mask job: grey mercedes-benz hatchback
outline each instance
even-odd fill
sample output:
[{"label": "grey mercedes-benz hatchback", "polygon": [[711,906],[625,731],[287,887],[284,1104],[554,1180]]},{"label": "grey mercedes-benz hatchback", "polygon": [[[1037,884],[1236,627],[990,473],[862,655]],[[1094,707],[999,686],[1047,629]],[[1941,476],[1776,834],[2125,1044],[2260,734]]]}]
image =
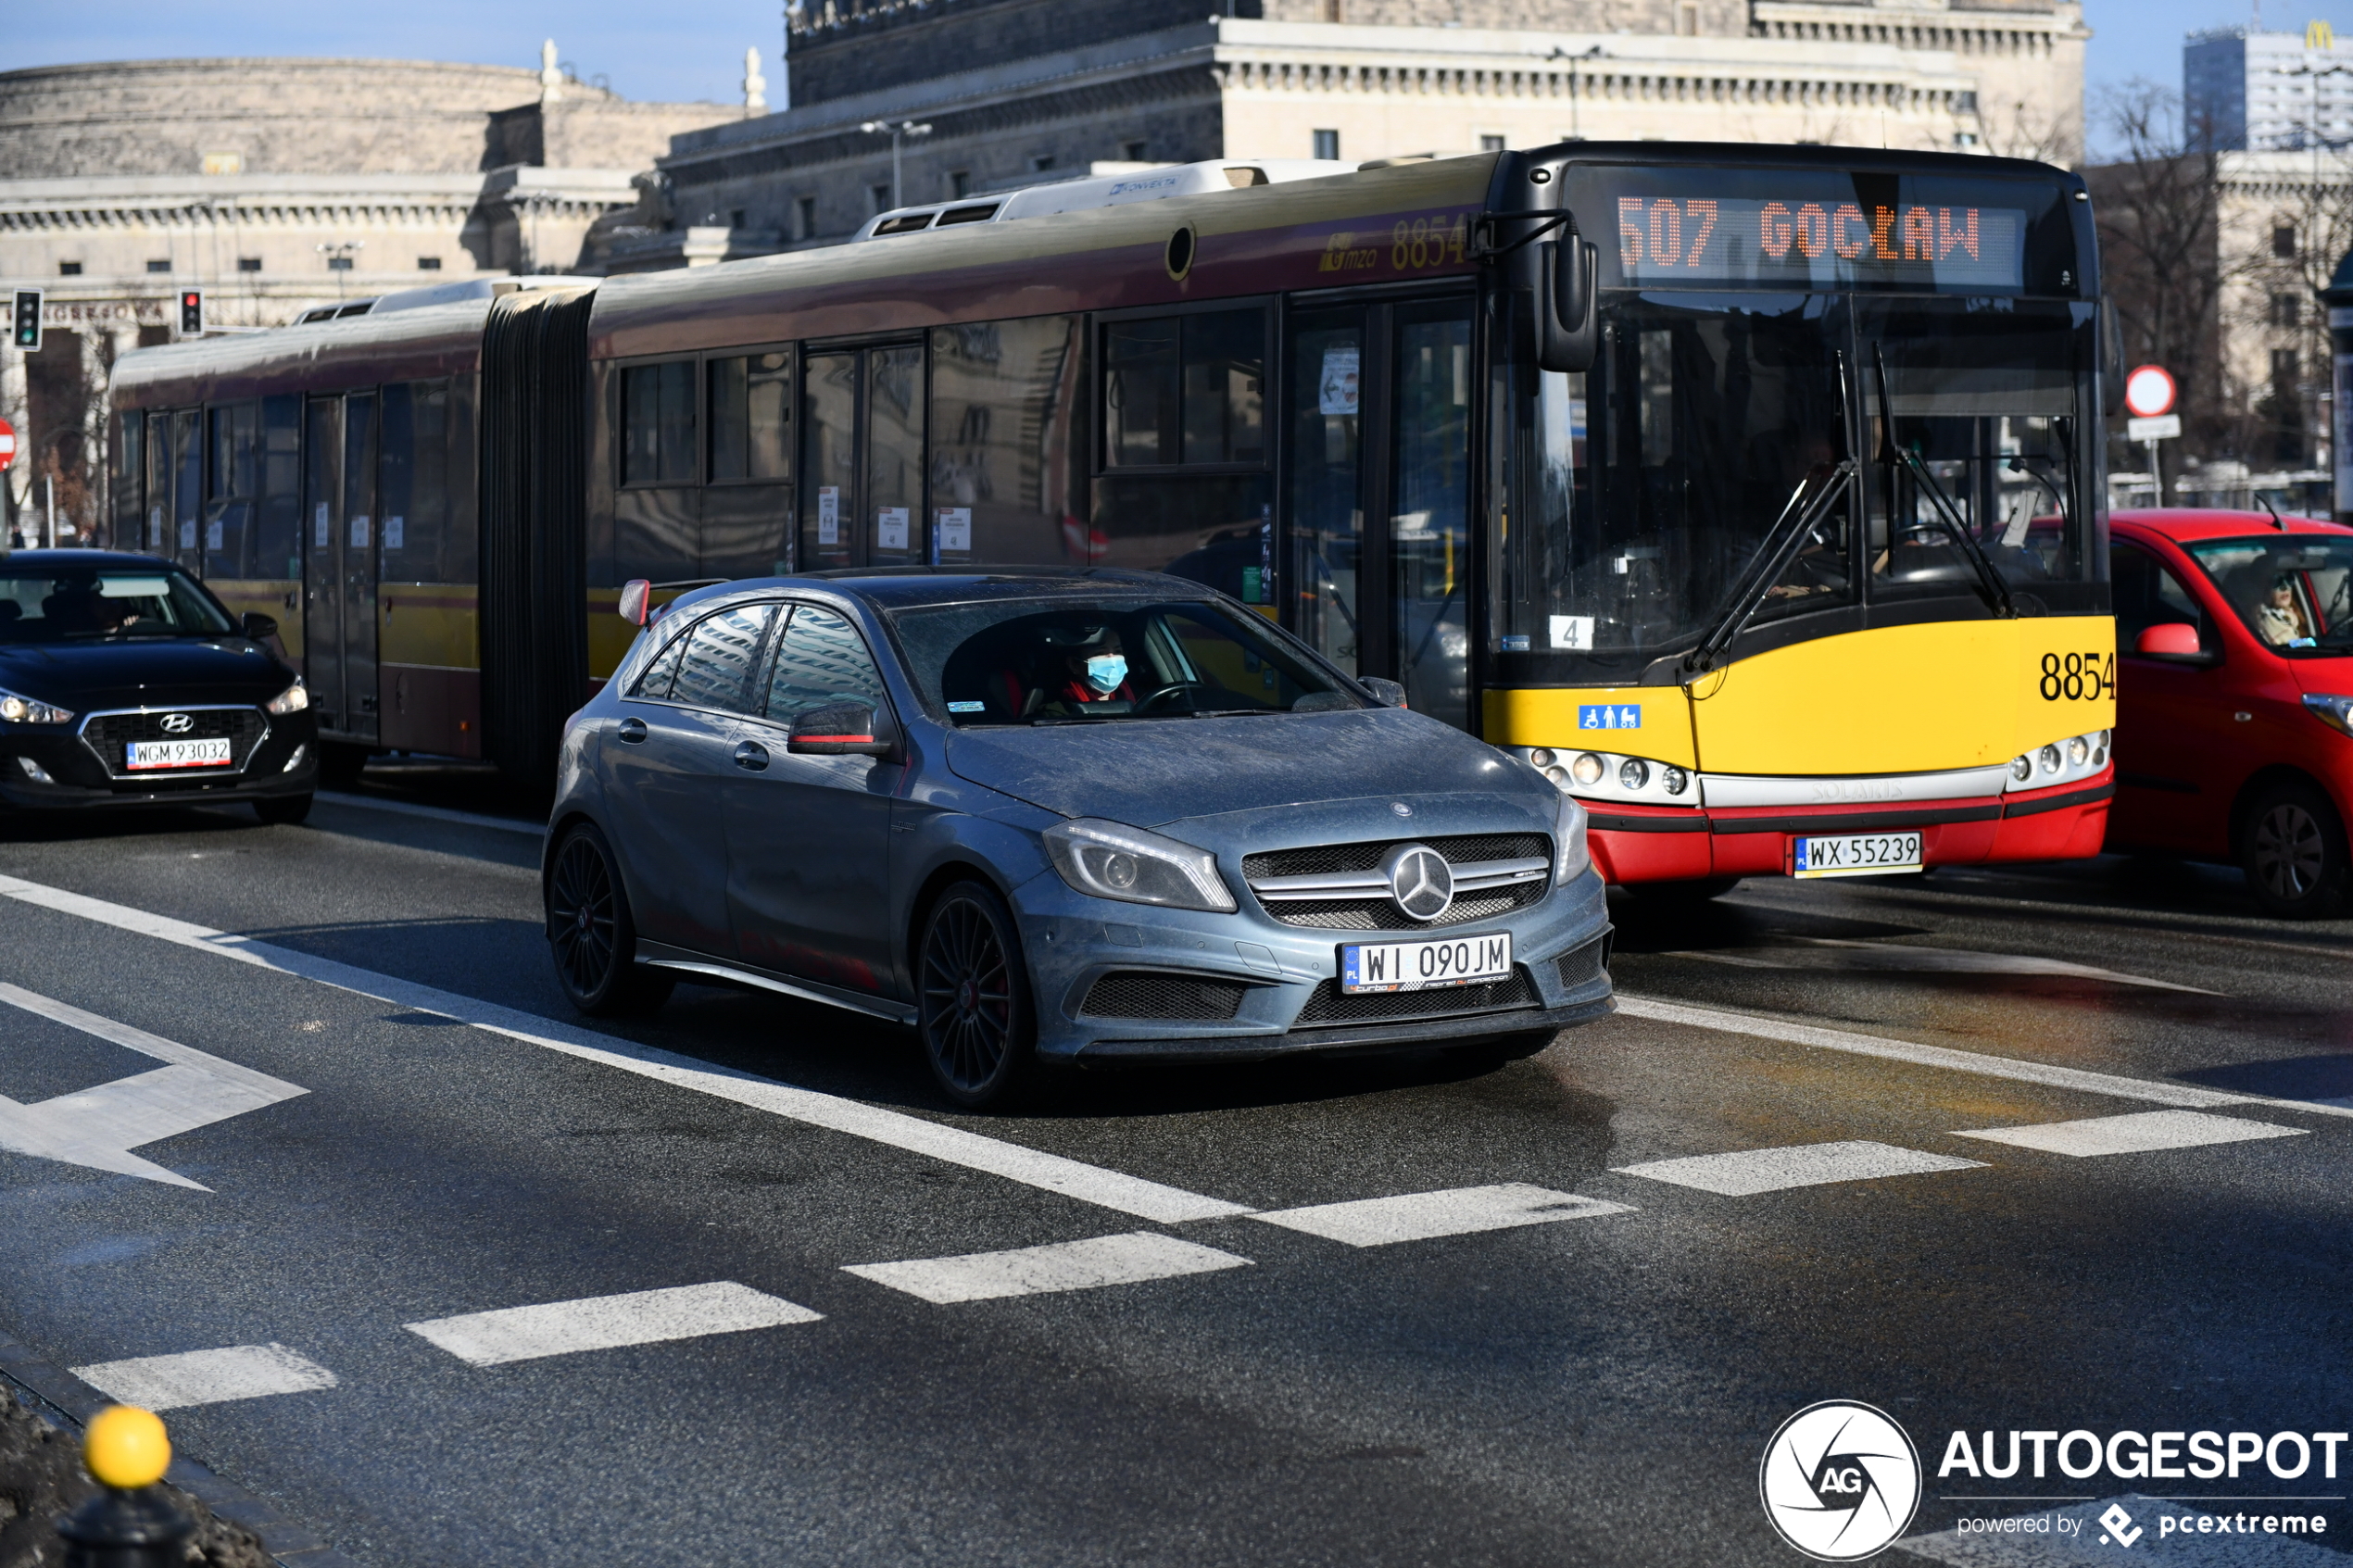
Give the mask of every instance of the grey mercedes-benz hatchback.
[{"label": "grey mercedes-benz hatchback", "polygon": [[[1136,571],[978,572],[937,570],[731,583],[682,596],[648,628],[566,735],[543,868],[548,936],[561,985],[592,1014],[657,1007],[681,975],[780,991],[915,1027],[942,1089],[967,1106],[1001,1100],[1040,1062],[1228,1059],[1444,1045],[1501,1059],[1539,1050],[1557,1030],[1610,1010],[1604,887],[1588,862],[1582,809],[1524,762],[1403,706],[1397,687],[1352,679],[1257,613],[1195,583]],[[646,588],[632,584],[623,612],[643,619]]]}]

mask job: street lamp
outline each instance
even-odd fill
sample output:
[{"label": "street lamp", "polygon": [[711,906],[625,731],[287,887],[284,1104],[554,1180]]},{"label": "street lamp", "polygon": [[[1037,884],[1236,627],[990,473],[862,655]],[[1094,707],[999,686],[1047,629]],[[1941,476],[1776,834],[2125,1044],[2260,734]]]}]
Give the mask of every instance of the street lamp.
[{"label": "street lamp", "polygon": [[903,140],[930,134],[933,129],[930,124],[903,121],[894,125],[886,121],[864,121],[860,129],[866,133],[875,134],[887,133],[891,136],[893,175],[891,189],[893,208],[902,205],[902,170],[901,149]]},{"label": "street lamp", "polygon": [[364,248],[364,241],[320,243],[313,248],[319,253],[328,257],[330,269],[336,273],[338,299],[344,296],[346,286],[344,275],[353,269],[353,253]]},{"label": "street lamp", "polygon": [[1545,58],[1549,61],[1570,61],[1569,81],[1572,107],[1571,140],[1581,139],[1581,129],[1579,121],[1579,86],[1576,62],[1607,56],[1603,45],[1596,44],[1583,51],[1573,55],[1556,45]]}]

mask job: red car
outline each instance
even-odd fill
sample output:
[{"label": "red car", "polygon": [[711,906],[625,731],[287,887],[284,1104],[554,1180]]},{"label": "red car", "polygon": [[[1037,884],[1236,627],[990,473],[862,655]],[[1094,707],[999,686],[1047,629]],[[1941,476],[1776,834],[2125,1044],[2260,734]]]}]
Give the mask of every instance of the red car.
[{"label": "red car", "polygon": [[2118,511],[2111,516],[2111,560],[2119,655],[2116,794],[2107,844],[2241,865],[2257,901],[2272,913],[2303,919],[2334,912],[2347,895],[2347,822],[2353,822],[2353,529],[2309,519],[2205,509]]}]

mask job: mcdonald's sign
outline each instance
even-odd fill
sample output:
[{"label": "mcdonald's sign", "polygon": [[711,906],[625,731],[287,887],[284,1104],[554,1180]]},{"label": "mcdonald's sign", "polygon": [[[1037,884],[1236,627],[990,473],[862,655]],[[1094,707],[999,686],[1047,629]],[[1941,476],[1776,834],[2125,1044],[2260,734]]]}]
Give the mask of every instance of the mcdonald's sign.
[{"label": "mcdonald's sign", "polygon": [[2305,44],[2308,50],[2326,52],[2334,50],[2335,42],[2332,23],[2325,19],[2315,19],[2308,22],[2305,31]]}]

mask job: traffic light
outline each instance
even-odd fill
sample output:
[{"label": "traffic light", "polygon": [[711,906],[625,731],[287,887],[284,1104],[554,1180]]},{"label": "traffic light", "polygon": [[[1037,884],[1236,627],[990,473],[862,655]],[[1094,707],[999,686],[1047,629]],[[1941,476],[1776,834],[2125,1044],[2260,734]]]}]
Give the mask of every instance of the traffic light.
[{"label": "traffic light", "polygon": [[28,353],[38,352],[42,343],[43,290],[31,289],[15,291],[11,324],[11,345]]},{"label": "traffic light", "polygon": [[204,301],[201,290],[185,290],[180,294],[180,335],[184,338],[201,337],[204,332]]}]

